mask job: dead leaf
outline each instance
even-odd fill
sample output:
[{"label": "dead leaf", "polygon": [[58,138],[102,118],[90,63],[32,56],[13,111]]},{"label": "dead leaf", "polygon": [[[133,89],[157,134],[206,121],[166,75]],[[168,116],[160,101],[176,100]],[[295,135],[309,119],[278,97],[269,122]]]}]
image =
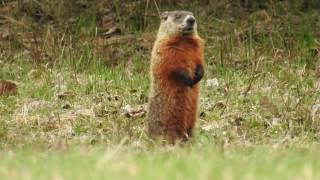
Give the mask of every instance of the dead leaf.
[{"label": "dead leaf", "polygon": [[127,105],[123,107],[122,110],[127,117],[140,117],[144,115],[145,113],[146,115],[146,107],[143,105],[139,107],[135,108],[131,108],[133,107],[129,105]]},{"label": "dead leaf", "polygon": [[75,93],[71,91],[64,91],[66,92],[62,92],[58,94],[57,93],[57,97],[60,99],[64,99],[71,98],[75,97]]},{"label": "dead leaf", "polygon": [[320,104],[316,104],[312,106],[311,109],[311,117],[313,122],[315,122],[318,117],[319,119],[320,115]]},{"label": "dead leaf", "polygon": [[94,118],[95,116],[95,112],[94,114],[93,110],[89,109],[79,109],[75,112],[76,114],[76,115],[89,118]]},{"label": "dead leaf", "polygon": [[115,16],[114,18],[113,14],[110,13],[110,14],[103,16],[101,20],[101,26],[106,29],[107,29],[114,26],[115,24]]},{"label": "dead leaf", "polygon": [[226,108],[226,103],[223,101],[219,101],[215,103],[214,107],[216,107],[221,109]]},{"label": "dead leaf", "polygon": [[106,32],[102,35],[106,38],[109,38],[113,36],[120,35],[121,35],[121,30],[117,27],[111,27],[113,28],[109,29],[110,30]]},{"label": "dead leaf", "polygon": [[210,122],[212,123],[201,126],[201,129],[205,131],[210,131],[210,130],[222,128],[223,125],[220,124],[216,122]]},{"label": "dead leaf", "polygon": [[130,77],[132,77],[133,73],[132,72],[133,62],[132,58],[129,58],[127,64],[126,65],[126,69],[125,70],[126,74]]},{"label": "dead leaf", "polygon": [[62,108],[65,109],[70,109],[72,107],[70,103],[67,103],[63,105]]},{"label": "dead leaf", "polygon": [[11,95],[16,95],[17,93],[17,84],[15,82],[7,80],[3,80],[1,81],[0,82],[0,96]]},{"label": "dead leaf", "polygon": [[4,40],[8,39],[9,35],[10,35],[9,28],[6,28],[1,31],[0,32],[0,39],[2,40]]}]

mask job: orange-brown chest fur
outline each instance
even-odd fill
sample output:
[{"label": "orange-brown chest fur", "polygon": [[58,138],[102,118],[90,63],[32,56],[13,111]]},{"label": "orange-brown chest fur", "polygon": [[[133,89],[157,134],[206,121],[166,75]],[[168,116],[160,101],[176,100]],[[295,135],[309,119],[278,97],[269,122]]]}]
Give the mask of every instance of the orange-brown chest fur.
[{"label": "orange-brown chest fur", "polygon": [[173,88],[173,86],[178,87],[183,86],[178,82],[171,78],[170,77],[170,72],[178,68],[186,70],[191,77],[195,70],[197,64],[203,65],[203,43],[202,39],[189,35],[191,36],[176,36],[169,39],[161,43],[159,50],[160,59],[159,63],[155,66],[153,71],[155,78],[160,79],[160,83],[169,88]]}]

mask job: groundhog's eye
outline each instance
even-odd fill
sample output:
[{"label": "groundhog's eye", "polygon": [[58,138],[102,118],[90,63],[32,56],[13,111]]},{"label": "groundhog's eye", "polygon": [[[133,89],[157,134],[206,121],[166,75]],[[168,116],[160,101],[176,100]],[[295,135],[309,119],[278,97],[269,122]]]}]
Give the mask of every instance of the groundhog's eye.
[{"label": "groundhog's eye", "polygon": [[176,14],[175,19],[179,19],[183,16],[180,15],[177,15]]},{"label": "groundhog's eye", "polygon": [[164,21],[166,21],[168,18],[168,16],[163,16],[160,18]]}]

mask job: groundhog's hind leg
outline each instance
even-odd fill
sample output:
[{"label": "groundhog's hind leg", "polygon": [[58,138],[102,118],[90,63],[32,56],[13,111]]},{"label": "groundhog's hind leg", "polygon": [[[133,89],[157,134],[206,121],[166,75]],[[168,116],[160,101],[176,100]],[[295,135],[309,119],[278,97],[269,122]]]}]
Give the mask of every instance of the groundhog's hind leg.
[{"label": "groundhog's hind leg", "polygon": [[147,128],[147,133],[153,138],[155,138],[159,136],[163,133],[163,124],[161,121],[161,100],[159,96],[154,96],[149,98],[149,102],[147,115],[146,120],[147,120],[146,124]]}]

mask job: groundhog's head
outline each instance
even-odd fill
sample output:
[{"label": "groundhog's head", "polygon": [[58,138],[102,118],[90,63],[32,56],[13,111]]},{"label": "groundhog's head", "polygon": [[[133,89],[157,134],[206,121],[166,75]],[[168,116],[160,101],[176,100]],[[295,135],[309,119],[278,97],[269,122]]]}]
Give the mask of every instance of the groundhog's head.
[{"label": "groundhog's head", "polygon": [[161,21],[159,29],[158,36],[165,37],[176,35],[184,35],[197,34],[197,25],[196,20],[192,13],[187,11],[167,11],[162,13],[160,17]]}]

